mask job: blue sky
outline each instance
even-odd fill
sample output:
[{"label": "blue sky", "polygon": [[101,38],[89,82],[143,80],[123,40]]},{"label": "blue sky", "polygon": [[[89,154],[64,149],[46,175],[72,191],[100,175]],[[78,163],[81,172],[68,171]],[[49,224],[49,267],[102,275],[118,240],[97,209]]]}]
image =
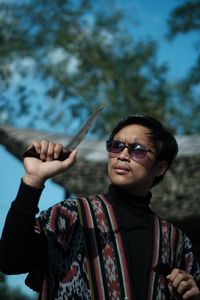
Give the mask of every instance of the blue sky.
[{"label": "blue sky", "polygon": [[[158,54],[158,58],[157,56],[159,62],[166,62],[169,67],[168,75],[171,80],[184,76],[186,71],[194,62],[196,55],[194,48],[194,44],[197,39],[198,34],[193,33],[188,35],[178,35],[174,40],[170,42],[166,39],[167,29],[167,23],[166,21],[172,9],[183,1],[175,0],[162,1],[156,0],[136,0],[138,1],[129,0],[123,1],[119,0],[119,6],[123,7],[127,14],[127,23],[130,31],[133,37],[140,38],[147,37],[152,38],[159,43]],[[136,21],[138,24],[135,28],[135,23]],[[125,3],[127,4],[124,8]]]},{"label": "blue sky", "polygon": [[[124,8],[127,14],[127,22],[130,32],[136,39],[146,37],[152,38],[158,41],[159,45],[158,54],[158,62],[166,62],[169,66],[169,70],[168,75],[171,80],[184,76],[189,67],[194,63],[196,55],[193,47],[196,35],[178,36],[173,42],[169,43],[165,37],[167,30],[166,21],[168,14],[175,5],[180,3],[182,1],[170,0],[166,1],[154,0],[115,0],[116,4]],[[0,217],[0,232],[2,231],[2,227],[9,207],[16,194],[20,180],[24,173],[22,164],[8,153],[1,145],[0,148],[0,163],[3,175],[1,179]],[[56,202],[63,200],[64,194],[60,187],[48,181],[40,203],[40,210],[44,209]],[[13,286],[19,286],[25,293],[31,293],[29,289],[24,286],[24,276],[9,276],[8,279],[9,283]],[[134,25],[137,20],[138,26]],[[19,120],[18,126],[22,125]]]}]

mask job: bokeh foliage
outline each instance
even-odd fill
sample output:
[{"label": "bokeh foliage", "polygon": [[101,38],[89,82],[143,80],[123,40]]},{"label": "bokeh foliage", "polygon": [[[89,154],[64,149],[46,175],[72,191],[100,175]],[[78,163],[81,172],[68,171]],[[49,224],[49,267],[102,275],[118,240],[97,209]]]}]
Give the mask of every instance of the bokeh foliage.
[{"label": "bokeh foliage", "polygon": [[[100,104],[105,106],[104,112],[96,128],[97,134],[102,135],[107,134],[119,118],[128,114],[139,113],[151,114],[165,122],[175,130],[179,127],[185,132],[185,118],[181,118],[182,108],[174,99],[182,93],[186,93],[190,106],[195,101],[191,90],[184,89],[184,83],[170,83],[167,78],[167,66],[157,63],[157,45],[155,41],[149,40],[139,40],[130,36],[123,23],[124,17],[123,12],[116,9],[114,5],[115,1],[100,1],[82,0],[78,1],[62,0],[48,0],[24,1],[2,3],[0,17],[0,36],[1,44],[0,57],[1,61],[0,74],[2,80],[0,109],[1,113],[1,120],[15,124],[22,117],[27,117],[27,125],[35,126],[36,123],[42,120],[49,121],[52,127],[56,127],[58,123],[63,124],[63,128],[70,128],[75,117],[81,123],[92,110]],[[13,93],[7,93],[10,87]],[[186,111],[191,115],[194,111]]]}]

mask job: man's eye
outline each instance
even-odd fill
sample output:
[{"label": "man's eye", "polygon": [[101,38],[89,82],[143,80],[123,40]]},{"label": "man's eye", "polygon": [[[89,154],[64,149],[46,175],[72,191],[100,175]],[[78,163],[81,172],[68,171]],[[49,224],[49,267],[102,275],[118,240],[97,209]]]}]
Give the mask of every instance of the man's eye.
[{"label": "man's eye", "polygon": [[136,148],[135,147],[134,152],[141,153],[145,152],[145,150],[140,148]]},{"label": "man's eye", "polygon": [[136,152],[145,152],[145,150],[142,146],[138,145],[134,145],[132,148],[133,151]]},{"label": "man's eye", "polygon": [[122,143],[118,142],[114,142],[113,145],[115,147],[119,148],[123,147]]}]

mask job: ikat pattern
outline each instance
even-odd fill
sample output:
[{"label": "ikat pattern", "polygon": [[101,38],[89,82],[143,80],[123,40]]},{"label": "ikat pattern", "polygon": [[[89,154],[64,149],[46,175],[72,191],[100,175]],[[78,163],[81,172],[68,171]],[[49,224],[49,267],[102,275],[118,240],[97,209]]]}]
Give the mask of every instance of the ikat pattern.
[{"label": "ikat pattern", "polygon": [[73,200],[67,200],[54,206],[50,209],[41,214],[40,218],[43,224],[47,235],[49,252],[53,254],[49,258],[51,285],[50,299],[60,300],[67,299],[80,299],[84,300],[91,299],[90,290],[88,284],[88,270],[87,261],[85,253],[85,244],[83,232],[78,217],[77,203]]},{"label": "ikat pattern", "polygon": [[113,240],[107,218],[105,216],[105,212],[103,211],[103,207],[100,200],[97,198],[93,198],[91,202],[94,211],[98,226],[101,246],[101,251],[104,265],[107,282],[109,295],[109,299],[118,300],[120,300],[120,288],[119,283],[118,272],[116,266],[116,257],[114,251]]},{"label": "ikat pattern", "polygon": [[[170,223],[163,219],[159,218],[158,217],[160,235],[159,233],[159,240],[156,242],[161,245],[161,251],[158,257],[158,262],[163,262],[169,264],[173,268],[179,268],[184,270],[194,276],[195,280],[199,281],[200,277],[200,269],[198,264],[193,255],[191,242],[185,234]],[[154,283],[158,280],[156,289],[156,284],[154,284],[155,297],[149,298],[149,300],[153,299],[160,300],[173,300],[169,292],[167,285],[166,278],[162,276],[156,276]]]},{"label": "ikat pattern", "polygon": [[[126,276],[119,276],[120,272],[124,274],[123,264],[117,264],[116,260],[120,258],[126,259],[125,255],[117,243],[118,238],[115,233],[114,222],[114,217],[111,211],[106,211],[106,200],[104,194],[99,196],[80,199],[69,199],[54,206],[41,214],[38,220],[37,232],[43,232],[46,237],[49,256],[48,263],[48,271],[44,280],[42,293],[42,300],[118,300],[125,299],[122,291],[127,283],[123,282],[122,278],[129,278],[127,273]],[[200,272],[199,267],[192,253],[192,248],[189,239],[172,225],[165,221],[155,216],[155,229],[153,263],[166,262],[173,266],[183,268],[193,275],[196,279],[200,278]],[[95,224],[94,232],[96,236],[92,241],[96,241],[95,245],[90,246],[97,249],[98,257],[93,258],[93,263],[99,261],[99,265],[98,272],[102,273],[100,278],[105,277],[102,288],[108,291],[108,297],[103,298],[98,295],[93,296],[91,281],[90,279],[91,269],[86,252],[86,237],[80,217],[79,205],[80,201],[87,202],[87,206],[83,206],[82,209],[87,209],[86,215],[93,220],[89,224]],[[170,298],[165,279],[157,275],[152,271],[150,275],[150,289],[148,295],[148,300],[169,300]],[[134,300],[134,296],[129,298],[125,297],[129,300]],[[88,225],[88,229],[91,233],[91,227]]]}]

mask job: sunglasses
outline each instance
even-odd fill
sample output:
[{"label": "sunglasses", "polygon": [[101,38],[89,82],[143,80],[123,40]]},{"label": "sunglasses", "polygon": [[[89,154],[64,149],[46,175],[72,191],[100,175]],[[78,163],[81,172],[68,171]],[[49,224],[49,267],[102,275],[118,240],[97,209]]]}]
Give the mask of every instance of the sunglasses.
[{"label": "sunglasses", "polygon": [[141,144],[137,143],[127,144],[123,142],[116,140],[107,140],[106,143],[106,150],[111,153],[121,153],[126,147],[127,149],[131,159],[136,160],[140,160],[145,158],[148,152],[156,154],[153,151]]}]

